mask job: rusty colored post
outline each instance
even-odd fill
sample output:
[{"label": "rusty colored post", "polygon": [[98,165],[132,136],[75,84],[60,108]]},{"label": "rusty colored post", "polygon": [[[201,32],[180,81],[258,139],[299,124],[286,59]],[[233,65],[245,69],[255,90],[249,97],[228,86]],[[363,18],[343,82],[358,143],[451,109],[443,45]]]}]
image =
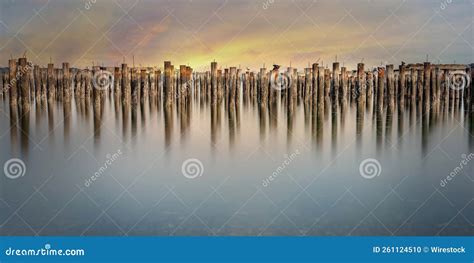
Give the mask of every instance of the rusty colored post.
[{"label": "rusty colored post", "polygon": [[381,111],[383,109],[384,91],[385,72],[385,70],[383,67],[379,67],[378,69],[378,73],[377,96],[377,106],[379,111]]}]

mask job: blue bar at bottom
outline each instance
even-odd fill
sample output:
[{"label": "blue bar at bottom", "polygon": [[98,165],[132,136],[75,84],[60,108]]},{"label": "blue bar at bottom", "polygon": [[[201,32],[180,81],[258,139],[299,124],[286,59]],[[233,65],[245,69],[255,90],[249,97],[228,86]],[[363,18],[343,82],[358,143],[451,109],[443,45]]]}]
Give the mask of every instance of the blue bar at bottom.
[{"label": "blue bar at bottom", "polygon": [[474,262],[474,237],[0,237],[0,262],[180,262],[466,262],[470,263]]}]

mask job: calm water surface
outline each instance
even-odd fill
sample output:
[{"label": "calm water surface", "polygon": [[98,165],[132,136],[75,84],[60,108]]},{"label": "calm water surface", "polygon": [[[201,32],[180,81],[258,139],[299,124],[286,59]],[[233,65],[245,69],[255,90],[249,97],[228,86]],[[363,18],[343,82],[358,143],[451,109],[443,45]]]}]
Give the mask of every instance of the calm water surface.
[{"label": "calm water surface", "polygon": [[[195,98],[186,106],[167,109],[155,98],[147,99],[134,107],[125,107],[112,95],[106,95],[101,105],[94,107],[92,102],[73,98],[70,103],[40,101],[31,103],[30,110],[11,110],[7,100],[0,100],[0,159],[3,163],[13,157],[20,158],[26,165],[26,174],[18,179],[0,178],[0,234],[6,235],[474,235],[474,161],[457,170],[464,158],[474,151],[473,116],[465,113],[462,105],[438,106],[423,113],[421,105],[409,104],[375,113],[370,102],[362,109],[352,102],[316,109],[300,101],[289,115],[283,102],[261,108],[255,101],[241,100],[236,108],[223,103],[213,109],[208,102]],[[198,159],[202,164],[202,175],[192,179],[184,177],[182,163],[191,158]],[[380,162],[380,173],[370,179],[361,177],[360,164],[370,157]],[[439,183],[456,169],[456,176],[443,186]],[[99,175],[95,181],[88,180],[95,174]]]}]

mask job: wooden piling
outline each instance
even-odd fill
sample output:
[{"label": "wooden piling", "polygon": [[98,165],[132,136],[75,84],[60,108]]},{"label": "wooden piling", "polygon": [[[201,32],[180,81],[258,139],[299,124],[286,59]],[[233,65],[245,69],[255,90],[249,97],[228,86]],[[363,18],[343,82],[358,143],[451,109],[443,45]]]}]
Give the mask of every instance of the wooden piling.
[{"label": "wooden piling", "polygon": [[339,75],[340,67],[339,62],[333,62],[333,69],[332,74],[333,74],[332,78],[333,88],[333,99],[338,99],[340,91],[339,92],[340,84],[340,79]]},{"label": "wooden piling", "polygon": [[378,70],[378,74],[377,93],[377,105],[378,111],[382,112],[383,108],[384,94],[385,68],[381,67],[379,67]]},{"label": "wooden piling", "polygon": [[30,71],[27,61],[26,57],[24,57],[18,59],[18,71],[17,78],[19,78],[19,90],[21,99],[24,105],[29,103],[29,76],[28,72]]},{"label": "wooden piling", "polygon": [[430,99],[431,99],[430,95],[430,91],[431,73],[431,67],[429,62],[425,62],[424,65],[423,71],[424,77],[423,99],[424,103],[429,103]]},{"label": "wooden piling", "polygon": [[9,69],[8,82],[9,90],[8,88],[9,96],[9,101],[10,105],[17,105],[18,94],[17,87],[17,77],[16,79],[17,71],[17,63],[15,59],[10,59],[9,62]]},{"label": "wooden piling", "polygon": [[394,101],[395,95],[394,76],[394,68],[393,64],[388,64],[390,65],[386,65],[386,73],[387,91],[387,99],[390,103]]}]

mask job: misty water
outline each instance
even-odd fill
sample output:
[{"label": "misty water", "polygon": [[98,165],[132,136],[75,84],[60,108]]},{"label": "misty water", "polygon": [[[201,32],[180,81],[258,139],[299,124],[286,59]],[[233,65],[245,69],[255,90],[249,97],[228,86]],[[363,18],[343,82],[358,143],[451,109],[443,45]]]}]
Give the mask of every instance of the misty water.
[{"label": "misty water", "polygon": [[[408,101],[404,107],[385,108],[383,112],[375,111],[370,101],[360,109],[354,101],[326,105],[321,110],[299,100],[292,113],[288,113],[286,103],[281,100],[263,107],[254,100],[240,99],[234,108],[223,102],[213,108],[207,100],[195,96],[185,105],[164,106],[163,101],[152,96],[134,105],[125,105],[112,94],[106,94],[99,106],[88,100],[73,97],[70,102],[51,100],[31,101],[29,111],[21,106],[10,108],[7,98],[0,100],[0,160],[3,164],[12,158],[18,158],[25,163],[26,172],[17,178],[0,177],[0,234],[5,235],[474,235],[474,163],[468,157],[474,150],[474,133],[473,116],[465,111],[462,101],[451,102],[424,110],[420,104]],[[361,164],[368,159],[375,159],[375,173],[362,177]],[[183,167],[190,159],[197,164],[186,171]],[[449,174],[455,174],[449,181],[445,180]]]}]

